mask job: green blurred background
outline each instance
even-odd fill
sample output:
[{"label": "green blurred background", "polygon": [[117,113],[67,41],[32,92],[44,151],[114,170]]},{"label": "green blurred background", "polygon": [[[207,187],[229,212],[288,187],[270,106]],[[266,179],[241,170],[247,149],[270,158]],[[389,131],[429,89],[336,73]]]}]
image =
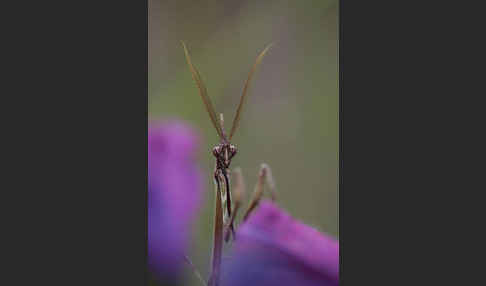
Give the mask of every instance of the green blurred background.
[{"label": "green blurred background", "polygon": [[[271,166],[276,182],[280,205],[296,218],[338,238],[338,168],[339,132],[338,111],[339,107],[338,78],[338,1],[225,1],[219,0],[201,1],[191,0],[165,1],[149,0],[149,119],[179,118],[188,121],[199,133],[202,144],[198,154],[200,165],[207,176],[207,189],[203,207],[194,227],[194,240],[191,246],[192,260],[206,278],[209,267],[214,198],[211,176],[214,165],[214,158],[211,154],[212,147],[218,143],[218,137],[210,121],[187,66],[180,41],[184,40],[192,56],[193,62],[201,74],[217,112],[225,114],[226,128],[229,131],[244,83],[257,55],[268,43],[275,43],[263,60],[254,78],[238,130],[232,141],[238,148],[239,152],[232,162],[232,168],[239,166],[243,169],[247,190],[247,197],[253,190],[260,164],[264,162]],[[187,273],[187,285],[200,285],[194,275]]]}]

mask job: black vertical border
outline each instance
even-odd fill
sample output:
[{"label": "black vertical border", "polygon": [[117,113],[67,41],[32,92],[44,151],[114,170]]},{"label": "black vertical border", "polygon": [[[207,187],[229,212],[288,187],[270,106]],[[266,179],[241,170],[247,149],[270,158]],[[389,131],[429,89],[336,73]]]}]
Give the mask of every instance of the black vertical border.
[{"label": "black vertical border", "polygon": [[[456,133],[450,133],[440,141],[431,141],[444,122],[438,118],[441,110],[450,111],[444,104],[447,90],[456,79],[447,79],[441,75],[441,80],[433,82],[434,76],[449,70],[450,56],[456,54],[461,56],[465,54],[452,51],[440,59],[440,63],[433,62],[451,41],[450,29],[437,19],[447,17],[446,23],[459,23],[448,18],[451,14],[443,10],[446,5],[442,5],[439,13],[436,6],[424,2],[418,5],[406,2],[340,0],[340,15],[339,63],[340,71],[340,182],[339,191],[340,285],[371,284],[375,285],[416,284],[437,284],[441,278],[449,279],[450,275],[437,275],[424,279],[426,273],[439,263],[438,258],[448,262],[454,260],[447,255],[431,255],[430,249],[452,233],[449,228],[433,240],[427,239],[442,220],[429,217],[442,205],[448,206],[442,200],[450,179],[444,175],[430,179],[439,168],[449,167],[449,152],[442,153],[439,159],[432,159],[432,155],[445,145]],[[446,38],[438,46],[433,46],[433,38],[443,32]],[[431,100],[435,94],[440,100]],[[448,246],[440,249],[447,252]],[[437,273],[444,273],[444,267]],[[441,124],[433,123],[435,119]]]},{"label": "black vertical border", "polygon": [[2,132],[2,141],[14,143],[6,150],[15,157],[3,181],[11,178],[10,194],[19,196],[19,205],[12,199],[4,199],[13,209],[8,217],[17,220],[12,230],[4,228],[1,232],[13,236],[15,241],[8,247],[15,251],[13,258],[20,263],[9,263],[9,274],[18,266],[19,274],[12,279],[24,285],[44,284],[57,285],[147,285],[147,184],[148,20],[148,1],[88,1],[78,2],[38,2],[6,3],[11,7],[4,7],[8,32],[1,41],[7,50],[2,65],[9,73],[1,87],[10,87],[2,103],[9,127]]}]

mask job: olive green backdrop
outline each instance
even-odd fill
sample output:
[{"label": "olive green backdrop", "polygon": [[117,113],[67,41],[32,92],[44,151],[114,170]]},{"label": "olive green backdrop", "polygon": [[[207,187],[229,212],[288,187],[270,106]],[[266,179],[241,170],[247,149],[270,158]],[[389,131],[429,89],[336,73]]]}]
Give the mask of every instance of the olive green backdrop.
[{"label": "olive green backdrop", "polygon": [[[218,113],[224,112],[227,132],[230,127],[246,77],[258,54],[267,44],[274,43],[255,75],[239,128],[232,142],[240,149],[231,166],[243,168],[248,194],[253,190],[260,164],[264,162],[271,166],[277,185],[280,205],[298,219],[338,238],[338,196],[339,104],[338,79],[338,1],[161,1],[149,0],[149,119],[179,118],[188,121],[199,133],[202,144],[198,154],[199,163],[207,177],[207,190],[203,207],[194,226],[194,241],[191,247],[194,264],[207,276],[211,245],[213,190],[211,176],[214,165],[211,149],[218,141],[217,135],[212,126],[186,64],[180,41],[185,41],[191,53],[194,64],[199,70]],[[198,281],[188,272],[188,285],[198,285]]]}]

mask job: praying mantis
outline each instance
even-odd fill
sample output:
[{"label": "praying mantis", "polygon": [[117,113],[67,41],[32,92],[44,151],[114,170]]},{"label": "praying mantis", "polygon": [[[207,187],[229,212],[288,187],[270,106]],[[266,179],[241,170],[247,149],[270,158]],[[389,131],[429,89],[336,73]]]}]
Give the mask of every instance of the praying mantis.
[{"label": "praying mantis", "polygon": [[[212,259],[212,269],[207,285],[210,286],[218,286],[221,268],[221,263],[223,240],[228,242],[231,235],[235,238],[234,224],[237,213],[241,207],[243,197],[245,193],[245,188],[242,173],[240,168],[234,169],[235,185],[233,189],[234,197],[233,203],[230,180],[231,173],[230,168],[231,160],[237,153],[237,147],[231,143],[233,136],[238,128],[244,104],[246,100],[251,80],[258,66],[269,49],[273,44],[269,45],[258,55],[245,83],[235,115],[229,135],[228,137],[224,128],[224,117],[221,113],[218,120],[214,107],[208,95],[207,90],[202,80],[199,72],[194,66],[186,46],[184,42],[182,42],[186,60],[203,102],[213,125],[217,132],[220,142],[212,149],[212,153],[215,158],[215,165],[213,175],[216,193],[216,201],[214,223],[214,235]],[[253,195],[245,212],[242,221],[245,221],[258,204],[263,194],[265,182],[270,190],[272,200],[276,200],[275,182],[272,175],[270,167],[266,164],[262,164],[258,176]]]}]

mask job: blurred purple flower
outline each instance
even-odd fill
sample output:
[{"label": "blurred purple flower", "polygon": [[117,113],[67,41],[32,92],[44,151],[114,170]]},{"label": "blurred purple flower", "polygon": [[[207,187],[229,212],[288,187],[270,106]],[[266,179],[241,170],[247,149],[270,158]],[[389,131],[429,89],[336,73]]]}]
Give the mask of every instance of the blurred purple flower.
[{"label": "blurred purple flower", "polygon": [[293,285],[306,286],[331,286],[338,285],[339,275],[339,241],[323,234],[312,228],[297,221],[270,201],[261,202],[259,207],[237,231],[236,238],[232,255],[223,262],[222,285],[227,286],[251,285],[260,286],[276,285],[281,286]]},{"label": "blurred purple flower", "polygon": [[202,178],[193,158],[197,144],[197,139],[193,131],[186,125],[180,122],[175,121],[166,123],[156,122],[150,122],[148,133],[148,267],[158,278],[169,279],[175,279],[182,265],[185,252],[188,244],[190,225],[196,213],[201,202],[201,196],[203,189]]}]

